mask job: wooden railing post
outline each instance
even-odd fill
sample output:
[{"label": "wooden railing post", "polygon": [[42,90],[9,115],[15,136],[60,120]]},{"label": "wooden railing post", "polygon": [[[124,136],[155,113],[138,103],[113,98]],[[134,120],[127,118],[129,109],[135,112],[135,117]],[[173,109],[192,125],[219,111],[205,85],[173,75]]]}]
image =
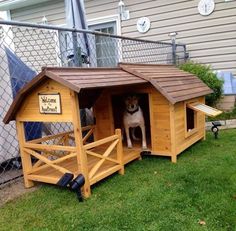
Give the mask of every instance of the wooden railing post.
[{"label": "wooden railing post", "polygon": [[24,151],[25,137],[24,123],[16,119],[17,134],[19,142],[21,158],[22,162],[23,171],[25,187],[28,188],[32,187],[34,186],[34,182],[28,179],[28,175],[29,173],[32,169],[32,165],[31,156],[27,153]]},{"label": "wooden railing post", "polygon": [[82,130],[81,125],[80,114],[78,97],[77,93],[71,90],[70,93],[71,97],[72,111],[73,121],[74,131],[75,141],[77,153],[77,159],[78,169],[83,175],[85,179],[85,183],[83,189],[84,196],[87,198],[88,197],[91,195],[91,191],[88,173],[88,165],[87,156],[83,146]]},{"label": "wooden railing post", "polygon": [[119,174],[124,175],[124,162],[123,149],[122,140],[121,131],[120,129],[116,129],[115,132],[116,136],[117,134],[119,138],[118,137],[119,141],[117,145],[117,159],[122,167],[120,171],[119,169]]}]

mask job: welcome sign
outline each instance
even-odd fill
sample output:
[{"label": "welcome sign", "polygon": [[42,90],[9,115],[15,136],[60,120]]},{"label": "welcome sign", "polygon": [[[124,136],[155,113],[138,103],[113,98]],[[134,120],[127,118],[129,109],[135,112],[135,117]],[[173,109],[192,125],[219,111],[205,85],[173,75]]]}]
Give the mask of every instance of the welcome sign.
[{"label": "welcome sign", "polygon": [[38,94],[39,98],[39,109],[41,114],[61,114],[61,103],[60,94],[58,93],[56,94]]}]

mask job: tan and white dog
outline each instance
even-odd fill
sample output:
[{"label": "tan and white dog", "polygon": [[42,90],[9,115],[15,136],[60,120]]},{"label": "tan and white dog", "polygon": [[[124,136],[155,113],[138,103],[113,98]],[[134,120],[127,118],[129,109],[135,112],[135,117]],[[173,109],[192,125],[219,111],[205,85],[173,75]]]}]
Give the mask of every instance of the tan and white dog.
[{"label": "tan and white dog", "polygon": [[129,128],[133,129],[131,131],[132,138],[135,140],[138,140],[135,135],[135,131],[134,131],[136,127],[140,127],[141,128],[142,136],[142,149],[146,149],[147,147],[146,141],[145,124],[144,118],[142,110],[139,105],[138,101],[138,97],[135,95],[130,95],[125,98],[125,103],[126,109],[123,116],[123,122],[125,130],[126,135],[127,143],[128,148],[132,148],[132,143],[130,137]]}]

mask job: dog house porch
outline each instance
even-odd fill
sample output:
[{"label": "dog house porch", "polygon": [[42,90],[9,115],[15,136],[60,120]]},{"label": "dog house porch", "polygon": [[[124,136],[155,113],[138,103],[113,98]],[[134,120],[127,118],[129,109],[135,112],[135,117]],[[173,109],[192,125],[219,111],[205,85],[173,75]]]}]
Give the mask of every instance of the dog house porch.
[{"label": "dog house porch", "polygon": [[[29,181],[35,181],[53,184],[58,184],[59,181],[65,173],[70,173],[77,177],[81,172],[78,162],[78,157],[75,146],[68,146],[68,144],[75,141],[74,131],[68,131],[70,132],[65,132],[55,135],[45,136],[41,138],[25,142],[23,149],[26,156],[31,156],[34,160],[26,176]],[[120,129],[116,129],[115,134],[100,140],[85,144],[88,138],[93,135],[94,127],[96,126],[87,126],[81,129],[86,133],[83,138],[83,143],[82,150],[86,156],[86,160],[87,164],[86,168],[88,173],[89,183],[90,186],[110,175],[118,171],[120,174],[124,174],[124,165],[135,159],[140,158],[140,147],[137,146],[131,149],[124,147],[122,147],[122,141]],[[50,145],[46,144],[50,142]]]}]

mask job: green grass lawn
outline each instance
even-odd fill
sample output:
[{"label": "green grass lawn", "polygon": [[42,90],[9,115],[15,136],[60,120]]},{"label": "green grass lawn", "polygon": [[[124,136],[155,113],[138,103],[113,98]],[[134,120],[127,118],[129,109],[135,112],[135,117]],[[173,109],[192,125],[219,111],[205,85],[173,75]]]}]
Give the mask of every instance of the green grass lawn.
[{"label": "green grass lawn", "polygon": [[[136,161],[128,165],[124,177],[117,174],[98,184],[93,188],[91,197],[82,203],[78,203],[75,194],[67,190],[63,190],[53,186],[44,186],[38,190],[8,203],[0,209],[0,230],[89,230],[96,231],[131,230],[138,231],[145,230],[178,231],[207,230],[211,231],[218,230],[236,230],[236,130],[220,131],[218,140],[213,139],[212,134],[207,133],[207,140],[196,144],[179,156],[177,164],[172,164],[168,158],[154,157],[146,157],[141,161]],[[206,222],[202,226],[199,222]]]}]

